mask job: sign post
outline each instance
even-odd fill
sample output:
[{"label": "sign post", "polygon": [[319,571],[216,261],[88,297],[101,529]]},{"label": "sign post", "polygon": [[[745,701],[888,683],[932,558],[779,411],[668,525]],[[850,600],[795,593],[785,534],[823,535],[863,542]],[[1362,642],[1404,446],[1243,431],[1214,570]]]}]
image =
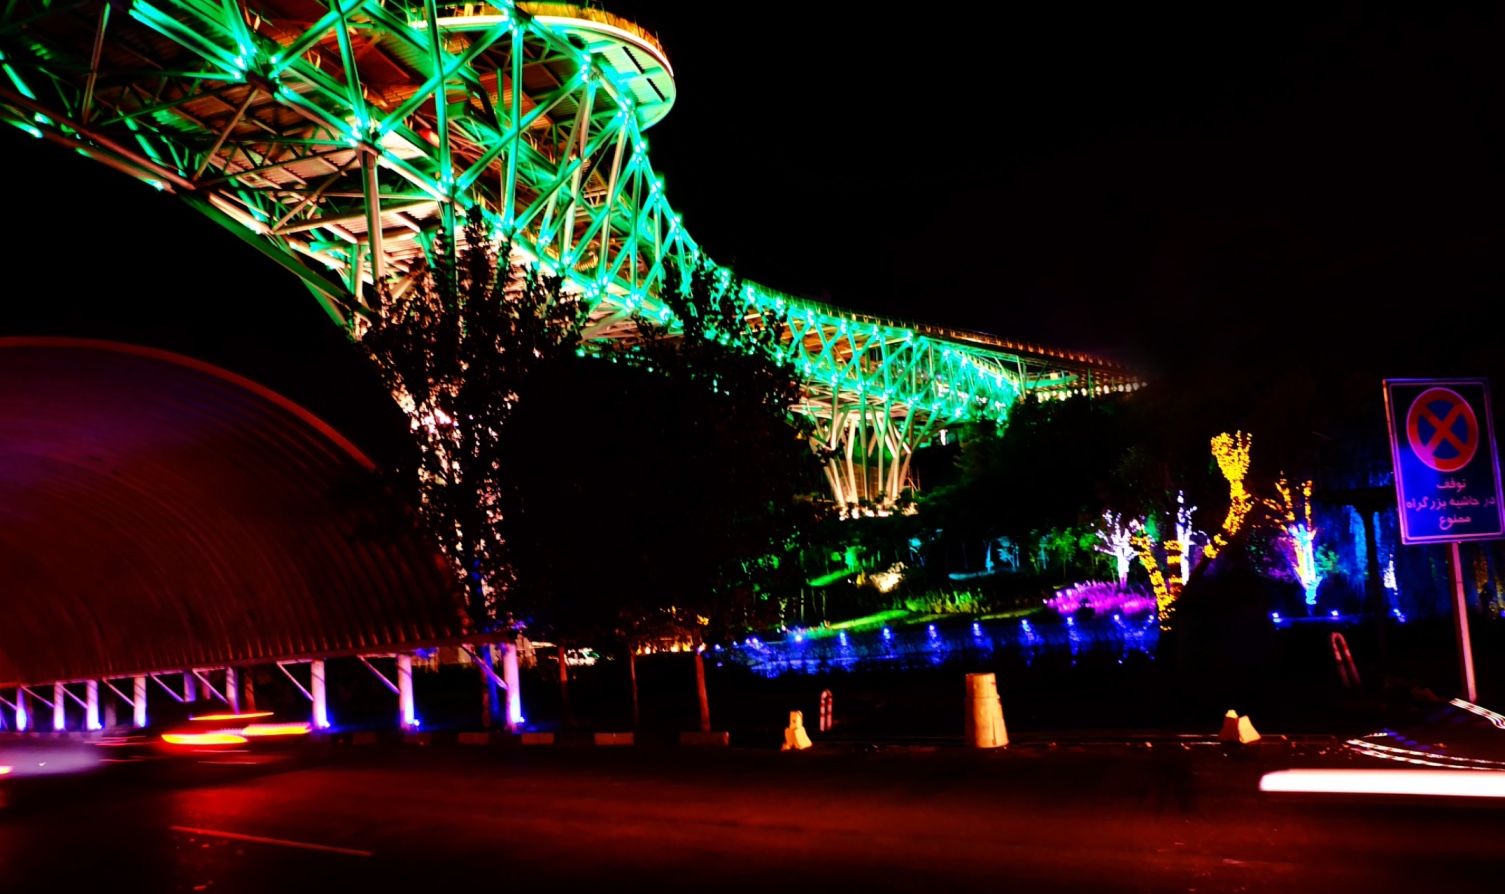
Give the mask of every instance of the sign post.
[{"label": "sign post", "polygon": [[1505,538],[1505,512],[1487,380],[1480,379],[1386,379],[1384,391],[1398,502],[1401,537],[1403,544],[1450,543],[1453,567],[1454,612],[1465,695],[1471,702],[1477,699],[1460,548],[1460,542]]}]

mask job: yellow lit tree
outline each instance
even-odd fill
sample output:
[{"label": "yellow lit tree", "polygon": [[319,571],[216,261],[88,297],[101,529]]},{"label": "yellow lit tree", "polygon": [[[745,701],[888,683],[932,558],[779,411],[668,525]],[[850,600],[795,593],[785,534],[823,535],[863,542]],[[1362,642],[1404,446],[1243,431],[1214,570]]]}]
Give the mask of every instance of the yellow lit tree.
[{"label": "yellow lit tree", "polygon": [[1253,505],[1253,501],[1244,484],[1249,469],[1252,436],[1241,431],[1232,434],[1222,433],[1211,439],[1211,449],[1213,456],[1229,485],[1229,506],[1221,529],[1204,548],[1204,554],[1209,559],[1215,558],[1242,527]]}]

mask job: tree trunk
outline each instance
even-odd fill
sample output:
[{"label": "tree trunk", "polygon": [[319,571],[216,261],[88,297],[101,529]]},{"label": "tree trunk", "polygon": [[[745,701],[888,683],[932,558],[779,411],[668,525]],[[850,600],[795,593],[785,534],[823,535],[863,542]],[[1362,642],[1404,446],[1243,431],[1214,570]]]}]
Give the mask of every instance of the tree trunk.
[{"label": "tree trunk", "polygon": [[702,652],[697,646],[694,656],[694,660],[699,718],[699,730],[704,733],[709,733],[711,729],[710,712],[708,700],[704,665]]},{"label": "tree trunk", "polygon": [[484,672],[478,668],[482,676],[481,705],[481,724],[483,729],[489,730],[492,725],[493,712],[492,707],[494,686]]},{"label": "tree trunk", "polygon": [[1386,627],[1389,613],[1387,609],[1382,567],[1379,554],[1376,516],[1367,503],[1360,512],[1364,530],[1366,556],[1365,583],[1365,604],[1374,615],[1375,625],[1377,663],[1383,673],[1387,657]]},{"label": "tree trunk", "polygon": [[627,657],[630,680],[632,721],[632,728],[636,731],[640,724],[638,680],[636,670],[636,659],[635,646],[628,644]]},{"label": "tree trunk", "polygon": [[1492,606],[1486,606],[1491,616],[1497,615],[1501,606],[1500,584],[1496,569],[1494,544],[1486,544],[1480,547],[1485,559],[1489,585],[1489,589],[1492,602]]},{"label": "tree trunk", "polygon": [[569,694],[569,678],[565,647],[561,642],[556,648],[558,666],[561,707],[561,727],[573,727],[574,723]]},{"label": "tree trunk", "polygon": [[496,658],[495,645],[488,643],[481,647],[479,654],[485,665],[482,671],[485,690],[485,698],[486,717],[483,725],[488,729],[496,725],[503,717],[504,698],[501,689],[497,684],[495,672]]}]

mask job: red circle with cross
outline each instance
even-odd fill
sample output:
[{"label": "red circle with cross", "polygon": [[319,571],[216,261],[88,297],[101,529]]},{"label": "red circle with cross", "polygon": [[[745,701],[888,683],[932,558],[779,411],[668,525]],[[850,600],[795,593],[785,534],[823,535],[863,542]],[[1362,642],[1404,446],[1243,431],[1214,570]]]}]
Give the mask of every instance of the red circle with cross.
[{"label": "red circle with cross", "polygon": [[[1409,445],[1419,460],[1432,469],[1445,473],[1457,472],[1473,459],[1479,445],[1479,425],[1473,409],[1461,395],[1449,388],[1433,387],[1423,392],[1413,401],[1407,415],[1406,428]],[[1422,427],[1423,422],[1431,427],[1430,435],[1423,438]]]}]

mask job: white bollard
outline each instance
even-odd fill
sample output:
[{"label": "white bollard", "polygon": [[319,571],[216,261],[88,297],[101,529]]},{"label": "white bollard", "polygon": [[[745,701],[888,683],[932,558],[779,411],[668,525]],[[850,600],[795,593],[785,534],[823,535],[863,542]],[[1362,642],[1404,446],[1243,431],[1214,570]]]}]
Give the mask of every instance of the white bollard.
[{"label": "white bollard", "polygon": [[995,673],[981,674],[968,674],[966,678],[967,706],[965,735],[967,745],[976,748],[995,748],[1008,746],[1008,738],[996,684]]}]

